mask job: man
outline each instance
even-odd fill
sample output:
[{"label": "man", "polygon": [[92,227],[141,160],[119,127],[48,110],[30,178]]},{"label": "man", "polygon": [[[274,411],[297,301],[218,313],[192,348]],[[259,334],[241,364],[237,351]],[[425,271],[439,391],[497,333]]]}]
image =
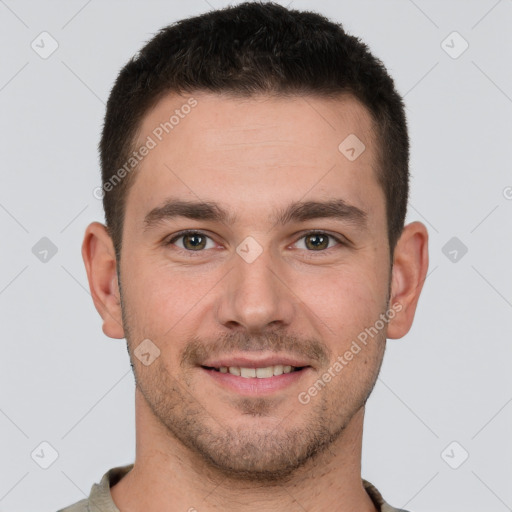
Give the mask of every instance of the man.
[{"label": "man", "polygon": [[387,338],[404,337],[411,325],[428,265],[426,228],[418,221],[404,227],[408,191],[409,145],[403,103],[384,67],[362,42],[320,15],[287,9],[275,4],[247,3],[181,21],[160,31],[121,71],[109,98],[100,148],[106,225],[95,222],[87,227],[82,249],[92,295],[107,337],[126,339],[136,382],[136,463],[109,470],[86,498],[64,511],[305,511],[394,511],[374,486],[360,477],[364,410],[381,366]]}]

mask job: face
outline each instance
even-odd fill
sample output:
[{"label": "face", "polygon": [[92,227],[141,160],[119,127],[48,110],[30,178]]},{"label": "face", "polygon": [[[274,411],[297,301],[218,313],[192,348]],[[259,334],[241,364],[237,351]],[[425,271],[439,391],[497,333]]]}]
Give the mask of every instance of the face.
[{"label": "face", "polygon": [[[366,401],[376,381],[385,347],[391,277],[384,196],[376,176],[376,143],[369,114],[354,98],[330,100],[311,97],[238,99],[199,92],[190,96],[169,95],[144,117],[137,147],[155,144],[137,166],[135,180],[127,195],[120,273],[123,325],[139,390],[156,421],[163,425],[168,435],[226,474],[252,480],[285,477],[339,438]],[[168,133],[160,127],[177,109],[179,113]],[[355,136],[366,148],[356,159]],[[144,365],[136,355],[139,344],[146,360]],[[352,144],[338,146],[350,135]]]}]

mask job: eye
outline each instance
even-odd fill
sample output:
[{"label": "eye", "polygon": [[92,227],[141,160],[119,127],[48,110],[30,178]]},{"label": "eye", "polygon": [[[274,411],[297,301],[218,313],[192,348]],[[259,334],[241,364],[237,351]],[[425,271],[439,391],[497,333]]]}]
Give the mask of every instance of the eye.
[{"label": "eye", "polygon": [[[214,241],[207,235],[199,231],[184,231],[174,236],[165,245],[176,245],[178,249],[188,252],[201,252],[206,249],[213,249],[215,245]],[[322,252],[336,245],[343,245],[344,242],[339,238],[321,231],[311,231],[301,237],[295,244],[300,249],[304,249],[310,252]],[[333,241],[336,243],[331,243]]]},{"label": "eye", "polygon": [[[175,244],[176,241],[181,240],[183,244],[176,243],[177,247],[184,250],[189,251],[199,252],[205,249],[210,249],[215,246],[213,240],[209,237],[203,233],[196,231],[185,231],[187,232],[182,232],[167,242],[168,245]],[[212,244],[208,247],[208,241]]]},{"label": "eye", "polygon": [[330,241],[333,240],[339,244],[343,244],[342,240],[338,238],[321,231],[313,231],[315,232],[310,232],[300,238],[295,244],[299,244],[300,241],[304,240],[303,247],[298,246],[298,248],[312,251],[317,252],[321,252],[326,249],[331,248]]}]

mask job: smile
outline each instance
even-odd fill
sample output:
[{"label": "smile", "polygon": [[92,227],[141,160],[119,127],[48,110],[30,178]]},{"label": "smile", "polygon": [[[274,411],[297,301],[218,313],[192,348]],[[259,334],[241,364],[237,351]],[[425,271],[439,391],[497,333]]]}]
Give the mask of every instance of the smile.
[{"label": "smile", "polygon": [[245,378],[252,378],[263,379],[290,373],[302,370],[303,367],[296,367],[289,365],[274,365],[264,367],[254,368],[234,366],[223,366],[216,368],[203,366],[203,368],[223,373],[227,373]]},{"label": "smile", "polygon": [[268,366],[268,362],[266,366],[253,367],[245,366],[201,366],[199,367],[209,382],[213,382],[225,390],[247,397],[259,397],[268,396],[278,392],[281,392],[292,386],[298,386],[309,373],[314,370],[309,366],[297,366],[278,364]]}]

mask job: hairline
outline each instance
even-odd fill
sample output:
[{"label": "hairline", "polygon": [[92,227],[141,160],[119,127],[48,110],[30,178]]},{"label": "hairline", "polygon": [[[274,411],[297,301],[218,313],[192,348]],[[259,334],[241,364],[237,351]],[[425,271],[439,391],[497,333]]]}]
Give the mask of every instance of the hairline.
[{"label": "hairline", "polygon": [[[374,161],[372,163],[372,168],[379,186],[383,192],[385,207],[387,238],[391,257],[395,248],[391,246],[391,234],[388,221],[389,217],[389,208],[384,176],[386,160],[384,148],[384,129],[383,122],[378,120],[375,114],[357,94],[348,88],[332,92],[308,90],[301,91],[275,89],[255,91],[248,91],[226,88],[219,90],[213,90],[198,87],[192,88],[166,89],[155,94],[132,129],[132,134],[124,149],[119,155],[119,161],[126,161],[131,153],[135,151],[142,143],[140,138],[144,121],[162,100],[171,96],[183,96],[183,94],[208,93],[227,99],[236,99],[273,98],[299,98],[304,97],[342,101],[348,98],[356,101],[369,116],[370,122],[369,133],[375,143]],[[138,164],[134,172],[127,175],[121,183],[120,194],[120,204],[119,219],[117,225],[119,229],[118,247],[115,251],[116,259],[120,260],[125,222],[126,206],[129,193],[137,178]]]}]

